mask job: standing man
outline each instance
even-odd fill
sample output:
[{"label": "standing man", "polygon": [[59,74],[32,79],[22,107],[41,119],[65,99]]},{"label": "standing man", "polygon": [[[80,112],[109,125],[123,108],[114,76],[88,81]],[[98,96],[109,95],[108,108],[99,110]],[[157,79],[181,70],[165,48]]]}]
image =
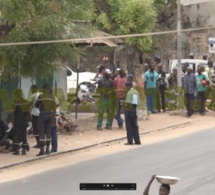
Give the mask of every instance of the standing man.
[{"label": "standing man", "polygon": [[185,99],[185,103],[187,111],[187,117],[189,117],[193,114],[192,103],[194,98],[194,94],[196,91],[196,78],[194,74],[192,72],[192,68],[188,67],[187,70],[187,74],[185,74],[182,80],[182,88],[184,91]]},{"label": "standing man", "polygon": [[155,71],[155,67],[154,64],[150,64],[149,66],[149,70],[144,74],[144,84],[145,88],[144,88],[146,96],[147,96],[147,110],[150,111],[152,112],[150,113],[155,113],[156,98],[157,88],[158,73]]},{"label": "standing man", "polygon": [[207,69],[205,69],[208,75],[210,84],[207,86],[206,91],[206,99],[204,100],[207,100],[212,91],[212,87],[209,85],[212,84],[211,77],[211,75],[213,71],[213,62],[212,61],[208,61],[208,67],[205,68]]},{"label": "standing man", "polygon": [[30,111],[31,103],[25,99],[23,97],[23,93],[21,89],[17,89],[15,92],[15,99],[12,104],[12,120],[14,131],[14,143],[13,141],[14,147],[14,155],[19,155],[19,147],[20,149],[19,143],[22,142],[22,146],[21,144],[22,150],[22,155],[26,155],[26,150],[29,150],[29,146],[27,140],[27,130],[28,122],[30,122]]},{"label": "standing man", "polygon": [[206,86],[209,85],[209,81],[208,77],[204,74],[202,72],[202,67],[200,64],[197,69],[196,79],[197,85],[197,96],[199,103],[200,113],[201,115],[205,115],[205,101],[206,97],[205,93],[206,89]]},{"label": "standing man", "polygon": [[98,82],[98,91],[100,95],[99,106],[98,111],[98,115],[97,130],[102,130],[103,116],[105,111],[107,114],[106,130],[107,129],[112,130],[112,123],[115,97],[113,81],[110,79],[111,73],[110,69],[105,69],[104,76],[104,78]]},{"label": "standing man", "polygon": [[132,82],[128,81],[126,83],[126,87],[128,88],[128,92],[127,92],[125,101],[124,106],[125,121],[126,125],[127,137],[127,143],[124,144],[127,145],[132,145],[134,139],[135,144],[140,145],[141,143],[139,133],[139,129],[137,119],[137,107],[140,101],[140,99],[139,94],[137,90],[133,88]]},{"label": "standing man", "polygon": [[[56,103],[55,99],[51,92],[48,84],[44,84],[43,89],[43,94],[39,95],[38,99],[35,105],[39,110],[40,112],[38,122],[39,136],[40,152],[36,155],[39,156],[46,154],[50,154],[50,148],[51,136],[51,132],[52,120],[54,116],[55,118]],[[46,151],[44,151],[44,148],[46,144]]]},{"label": "standing man", "polygon": [[114,70],[113,64],[112,66],[109,62],[109,58],[106,56],[104,56],[103,59],[103,67],[104,65],[103,73],[103,77],[105,73],[105,69],[109,69],[111,72],[112,74]]},{"label": "standing man", "polygon": [[41,93],[37,91],[39,90],[38,89],[37,85],[35,85],[35,84],[31,86],[31,89],[32,95],[30,99],[30,100],[32,107],[31,114],[31,118],[33,130],[33,135],[35,136],[36,140],[36,145],[32,147],[35,148],[39,148],[39,141],[38,126],[39,110],[39,109],[35,107],[35,104],[38,98]]},{"label": "standing man", "polygon": [[157,84],[158,88],[157,97],[157,105],[159,113],[160,111],[160,99],[161,101],[161,105],[163,112],[166,112],[165,99],[165,93],[167,85],[166,77],[166,73],[163,71],[163,67],[160,63],[157,68],[158,77]]},{"label": "standing man", "polygon": [[54,153],[52,152],[57,152],[58,144],[58,137],[57,133],[58,127],[60,123],[60,107],[58,99],[55,95],[54,97],[54,93],[52,89],[50,89],[50,94],[55,98],[56,108],[52,118],[51,134],[51,152]]},{"label": "standing man", "polygon": [[126,87],[125,82],[126,84],[126,77],[125,77],[126,75],[124,70],[122,69],[120,69],[119,74],[120,75],[116,78],[115,78],[114,82],[114,86],[116,90],[117,94],[117,102],[116,115],[115,119],[116,118],[118,124],[118,128],[121,129],[123,128],[123,119],[121,117],[122,106],[121,102],[123,99]]},{"label": "standing man", "polygon": [[103,73],[104,65],[100,64],[102,65],[98,65],[97,67],[98,71],[96,75],[93,80],[97,82],[103,78]]}]

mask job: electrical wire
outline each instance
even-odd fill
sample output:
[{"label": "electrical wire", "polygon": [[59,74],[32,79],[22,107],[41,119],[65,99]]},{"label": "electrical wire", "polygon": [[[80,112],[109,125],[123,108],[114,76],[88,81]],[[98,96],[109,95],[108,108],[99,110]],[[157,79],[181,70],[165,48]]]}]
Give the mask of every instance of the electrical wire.
[{"label": "electrical wire", "polygon": [[137,34],[119,35],[113,36],[97,37],[81,38],[77,38],[61,40],[40,41],[28,42],[22,42],[4,43],[0,43],[0,46],[11,46],[28,45],[32,45],[47,44],[64,43],[68,43],[70,42],[75,43],[83,41],[89,41],[106,39],[110,39],[125,38],[131,38],[138,37],[151,36],[168,34],[172,34],[180,32],[187,32],[204,30],[215,29],[215,25],[210,27],[195,28],[183,29],[179,31],[177,30],[166,31],[158,32],[143,33]]}]

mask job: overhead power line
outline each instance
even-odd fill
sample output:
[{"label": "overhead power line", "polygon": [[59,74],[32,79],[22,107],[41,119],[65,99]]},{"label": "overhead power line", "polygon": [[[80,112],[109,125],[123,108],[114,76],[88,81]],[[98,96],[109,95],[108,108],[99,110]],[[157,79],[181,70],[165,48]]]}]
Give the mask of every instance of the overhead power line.
[{"label": "overhead power line", "polygon": [[179,31],[177,30],[166,31],[158,32],[143,33],[137,34],[122,35],[112,36],[99,37],[79,38],[68,39],[60,40],[41,41],[27,42],[23,42],[5,43],[0,43],[0,46],[12,46],[27,45],[31,45],[48,44],[63,43],[67,43],[71,42],[75,43],[77,42],[94,40],[105,39],[109,39],[126,38],[150,36],[160,35],[169,34],[173,34],[179,32],[184,32],[197,31],[204,30],[215,29],[215,26],[210,26],[212,27],[193,28],[185,29]]}]

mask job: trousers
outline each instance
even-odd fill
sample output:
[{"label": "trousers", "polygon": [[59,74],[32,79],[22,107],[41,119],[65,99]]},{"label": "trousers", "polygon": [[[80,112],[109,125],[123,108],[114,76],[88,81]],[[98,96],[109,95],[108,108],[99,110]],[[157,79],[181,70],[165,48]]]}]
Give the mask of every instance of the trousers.
[{"label": "trousers", "polygon": [[50,145],[51,139],[51,133],[52,117],[52,113],[50,112],[43,112],[45,113],[40,113],[38,120],[38,125],[39,141],[41,147],[42,147],[46,145]]},{"label": "trousers", "polygon": [[52,147],[51,151],[53,152],[57,152],[58,143],[57,134],[57,127],[56,126],[52,126],[51,129],[51,145]]},{"label": "trousers", "polygon": [[14,124],[14,141],[13,143],[15,147],[19,147],[20,141],[22,144],[21,148],[22,147],[24,149],[26,149],[28,147],[27,138],[27,126],[25,125],[20,125]]},{"label": "trousers", "polygon": [[137,111],[133,109],[131,110],[126,110],[124,111],[125,119],[126,128],[127,134],[127,139],[128,143],[132,144],[133,142],[133,138],[136,144],[140,143],[139,131],[139,127],[137,121]]}]

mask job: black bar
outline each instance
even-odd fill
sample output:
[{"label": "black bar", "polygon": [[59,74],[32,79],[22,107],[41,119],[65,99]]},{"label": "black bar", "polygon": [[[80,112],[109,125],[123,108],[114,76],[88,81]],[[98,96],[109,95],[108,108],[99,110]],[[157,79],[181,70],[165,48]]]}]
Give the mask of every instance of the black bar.
[{"label": "black bar", "polygon": [[80,190],[136,190],[136,184],[134,183],[80,183]]}]

